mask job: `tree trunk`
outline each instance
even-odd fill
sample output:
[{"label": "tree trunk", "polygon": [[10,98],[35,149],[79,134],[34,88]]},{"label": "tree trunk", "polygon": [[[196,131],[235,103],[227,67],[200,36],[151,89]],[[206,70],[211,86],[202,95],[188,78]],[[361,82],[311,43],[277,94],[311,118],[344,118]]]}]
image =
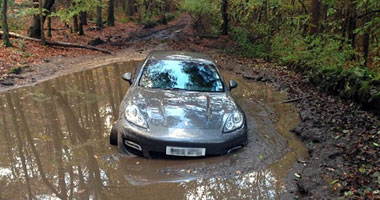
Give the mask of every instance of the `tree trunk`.
[{"label": "tree trunk", "polygon": [[47,35],[50,39],[52,37],[52,33],[51,30],[52,32],[51,23],[51,17],[48,17],[47,20],[48,31]]},{"label": "tree trunk", "polygon": [[161,22],[162,24],[167,25],[168,21],[167,20],[167,13],[169,10],[169,4],[168,0],[164,0],[162,4],[160,5],[161,13],[162,13]]},{"label": "tree trunk", "polygon": [[135,5],[135,0],[128,0],[128,6],[129,12],[129,16],[134,16],[136,10]]},{"label": "tree trunk", "polygon": [[77,33],[78,33],[79,29],[78,19],[78,15],[75,15],[73,18],[73,22],[74,32]]},{"label": "tree trunk", "polygon": [[356,33],[353,31],[355,30],[357,26],[357,22],[356,17],[352,17],[352,15],[349,19],[348,28],[348,35],[350,42],[351,40],[351,45],[354,50],[356,46]]},{"label": "tree trunk", "polygon": [[[40,16],[38,15],[34,15],[33,18],[33,22],[31,26],[29,27],[28,32],[28,36],[30,37],[37,38],[41,38],[41,33]],[[55,0],[45,0],[44,3],[43,8],[50,11],[52,7],[54,4]],[[32,1],[35,3],[35,8],[38,8],[38,4],[36,3],[40,2],[37,0]],[[42,20],[43,21],[44,21],[46,17],[44,16]]]},{"label": "tree trunk", "polygon": [[312,0],[311,16],[311,20],[310,24],[309,33],[312,35],[318,33],[319,29],[320,16],[321,4],[320,0]]},{"label": "tree trunk", "polygon": [[84,34],[83,26],[84,24],[84,18],[85,14],[84,16],[83,12],[80,12],[79,17],[79,35],[83,36]]},{"label": "tree trunk", "polygon": [[222,9],[221,7],[223,21],[222,30],[222,35],[228,35],[228,27],[229,29],[228,25],[229,21],[228,12],[228,0],[223,0],[222,5]]},{"label": "tree trunk", "polygon": [[108,14],[107,25],[110,26],[115,26],[115,21],[114,8],[114,4],[115,4],[114,0],[109,0]]},{"label": "tree trunk", "polygon": [[80,15],[82,16],[80,16],[82,21],[83,26],[84,25],[88,25],[87,20],[87,12],[81,12],[81,14]]},{"label": "tree trunk", "polygon": [[365,62],[365,66],[368,66],[368,58],[369,54],[370,40],[370,35],[368,32],[364,34],[363,39],[363,51]]},{"label": "tree trunk", "polygon": [[5,47],[10,47],[12,46],[9,39],[9,32],[7,18],[7,0],[3,0],[2,10],[3,26],[3,30],[4,34],[3,41]]},{"label": "tree trunk", "polygon": [[43,22],[41,23],[40,24],[40,29],[41,35],[40,33],[41,39],[41,44],[44,45],[45,45],[45,41],[44,26],[44,18],[43,11],[42,6],[43,8],[42,2],[43,4],[42,0],[39,0],[39,12],[40,22]]},{"label": "tree trunk", "polygon": [[[103,27],[102,16],[102,8],[103,7],[99,6],[97,8],[97,22],[96,24],[97,28],[101,29]],[[102,4],[102,0],[99,0],[99,3]]]}]

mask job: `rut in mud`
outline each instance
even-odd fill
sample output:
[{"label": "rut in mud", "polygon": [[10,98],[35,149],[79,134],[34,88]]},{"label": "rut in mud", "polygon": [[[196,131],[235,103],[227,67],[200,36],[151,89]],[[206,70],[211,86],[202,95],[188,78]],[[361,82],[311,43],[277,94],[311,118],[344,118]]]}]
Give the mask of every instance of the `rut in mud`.
[{"label": "rut in mud", "polygon": [[116,148],[109,146],[109,133],[113,123],[117,119],[119,105],[129,85],[119,77],[124,72],[131,71],[137,62],[115,64],[72,74],[44,82],[35,87],[24,88],[8,92],[0,96],[0,122],[4,132],[1,136],[0,153],[4,159],[1,164],[1,178],[8,184],[2,185],[2,199],[23,199],[28,197],[68,199],[72,197],[78,199],[121,199],[138,197],[142,199],[220,199],[225,198],[258,199],[270,199],[291,198],[295,195],[288,192],[288,187],[295,187],[292,182],[285,181],[294,162],[304,159],[307,155],[306,147],[289,130],[298,125],[298,111],[293,105],[279,103],[287,99],[286,95],[265,84],[257,83],[248,83],[241,78],[226,72],[221,72],[226,80],[236,79],[240,86],[232,92],[237,101],[246,112],[249,129],[249,142],[246,147],[229,155],[201,159],[181,160],[156,160],[120,155]]},{"label": "rut in mud", "polygon": [[191,26],[191,17],[187,15],[185,15],[180,18],[178,22],[174,25],[162,28],[157,30],[153,29],[145,29],[143,28],[137,31],[131,33],[131,36],[126,39],[127,42],[133,42],[145,40],[154,40],[158,41],[176,39],[180,36],[178,35],[184,34],[184,29],[190,26]]}]

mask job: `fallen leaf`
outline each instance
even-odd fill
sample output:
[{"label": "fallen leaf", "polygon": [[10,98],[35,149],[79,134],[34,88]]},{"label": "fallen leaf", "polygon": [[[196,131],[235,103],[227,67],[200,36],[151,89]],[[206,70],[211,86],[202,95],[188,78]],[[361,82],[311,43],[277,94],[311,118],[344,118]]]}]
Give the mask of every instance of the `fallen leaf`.
[{"label": "fallen leaf", "polygon": [[334,180],[331,182],[330,181],[330,185],[332,185],[338,182],[340,180],[336,179]]},{"label": "fallen leaf", "polygon": [[334,169],[329,167],[325,168],[329,171],[335,172],[334,171],[336,170]]},{"label": "fallen leaf", "polygon": [[335,140],[336,140],[340,138],[342,136],[338,135],[332,138]]}]

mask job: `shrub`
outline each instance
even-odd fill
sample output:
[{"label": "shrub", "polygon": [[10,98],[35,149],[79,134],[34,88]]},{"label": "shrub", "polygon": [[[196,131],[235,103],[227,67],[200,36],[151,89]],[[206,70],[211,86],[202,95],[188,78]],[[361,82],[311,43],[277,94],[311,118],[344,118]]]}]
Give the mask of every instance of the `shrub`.
[{"label": "shrub", "polygon": [[252,38],[253,38],[250,31],[244,28],[238,27],[232,27],[231,29],[230,36],[233,41],[235,41],[238,47],[231,50],[235,53],[237,53],[243,56],[250,57],[252,57],[267,58],[269,54],[268,55],[266,47],[263,43],[257,42],[255,43]]},{"label": "shrub", "polygon": [[295,31],[283,31],[274,36],[272,44],[272,56],[281,64],[291,66],[296,70],[306,75],[311,83],[315,85],[322,90],[332,94],[338,95],[344,98],[355,100],[372,109],[380,109],[380,103],[379,94],[380,92],[380,75],[364,67],[363,60],[355,60],[358,56],[356,52],[347,45],[342,46],[342,42],[339,38],[322,34],[317,36],[312,36],[304,37],[299,33]]},{"label": "shrub", "polygon": [[219,14],[220,10],[217,3],[215,3],[211,2],[214,0],[183,0],[182,5],[182,9],[191,15],[191,16],[194,20],[194,27],[198,32],[203,33],[213,33],[214,35],[215,27],[220,27],[221,23]]}]

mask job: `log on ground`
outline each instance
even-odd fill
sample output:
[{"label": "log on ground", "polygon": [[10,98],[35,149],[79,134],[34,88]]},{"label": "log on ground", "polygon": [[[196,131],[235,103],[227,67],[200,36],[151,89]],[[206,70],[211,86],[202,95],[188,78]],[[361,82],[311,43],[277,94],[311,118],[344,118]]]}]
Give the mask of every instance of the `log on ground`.
[{"label": "log on ground", "polygon": [[[102,52],[108,54],[112,54],[110,51],[100,48],[88,45],[86,45],[75,43],[69,43],[65,42],[55,41],[46,40],[45,42],[47,45],[58,46],[68,47],[75,48],[80,48],[93,50]],[[41,42],[41,40],[36,38],[33,38],[18,34],[17,33],[9,32],[9,36],[10,36],[23,39],[37,42]],[[3,31],[0,31],[0,35],[3,35]]]}]

